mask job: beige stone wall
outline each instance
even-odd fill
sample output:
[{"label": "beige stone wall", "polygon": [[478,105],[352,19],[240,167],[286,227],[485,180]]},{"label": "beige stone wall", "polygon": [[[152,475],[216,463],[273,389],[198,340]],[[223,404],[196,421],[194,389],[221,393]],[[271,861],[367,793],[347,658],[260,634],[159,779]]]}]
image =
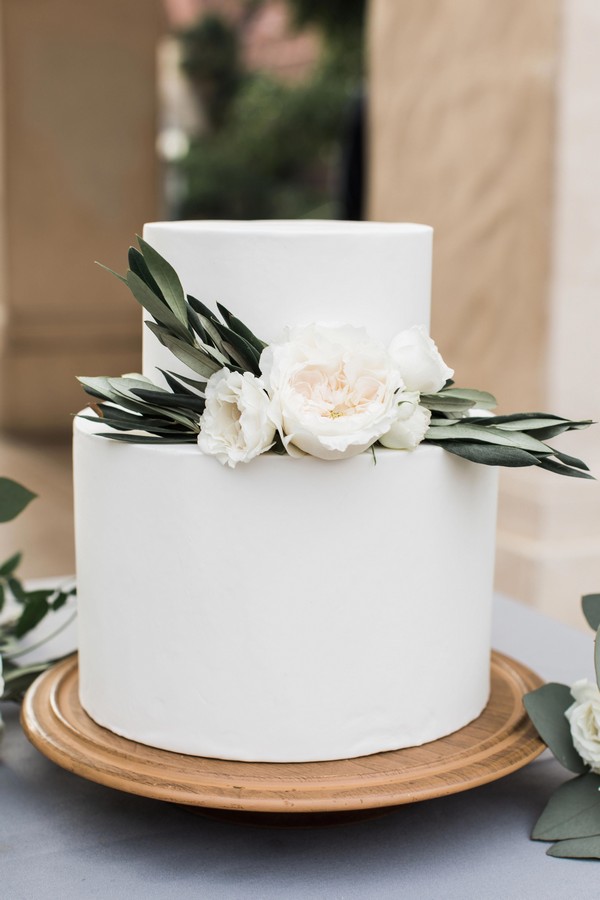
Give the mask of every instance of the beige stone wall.
[{"label": "beige stone wall", "polygon": [[432,329],[445,354],[460,375],[461,384],[487,388],[501,397],[506,410],[522,403],[531,408],[542,402],[543,334],[547,326],[545,309],[551,235],[550,218],[556,64],[560,4],[553,0],[372,0],[370,20],[370,81],[371,151],[370,218],[412,220],[431,224],[435,227]]},{"label": "beige stone wall", "polygon": [[3,318],[2,354],[0,358],[0,425],[21,432],[67,433],[70,415],[81,405],[81,393],[74,381],[75,374],[128,371],[140,365],[140,315],[118,284],[94,265],[96,258],[119,270],[125,269],[126,249],[143,222],[157,217],[158,177],[155,149],[155,47],[163,26],[160,0],[1,0],[0,39],[3,79],[0,143],[2,149],[1,302]]},{"label": "beige stone wall", "polygon": [[[600,107],[600,4],[595,0],[370,0],[370,65],[371,218],[420,220],[435,226],[432,331],[461,383],[490,389],[501,399],[501,411],[543,408],[575,418],[600,419]],[[579,595],[600,590],[600,485],[528,470],[502,471],[498,535],[497,584],[500,589],[563,619],[580,623]],[[565,451],[584,458],[600,476],[600,437],[594,428],[553,441]]]}]

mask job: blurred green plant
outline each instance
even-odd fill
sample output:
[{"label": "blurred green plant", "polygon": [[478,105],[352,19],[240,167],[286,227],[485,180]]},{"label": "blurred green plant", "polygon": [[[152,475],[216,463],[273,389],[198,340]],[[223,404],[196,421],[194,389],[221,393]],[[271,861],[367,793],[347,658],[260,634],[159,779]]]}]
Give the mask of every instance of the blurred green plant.
[{"label": "blurred green plant", "polygon": [[208,14],[191,27],[180,34],[179,38],[181,46],[181,67],[193,88],[212,129],[221,127],[227,119],[231,103],[237,92],[243,77],[237,36],[235,31],[224,19],[214,14]]},{"label": "blurred green plant", "polygon": [[[71,595],[75,594],[75,587],[50,586],[27,590],[16,574],[22,558],[22,553],[15,553],[0,565],[0,613],[4,613],[0,625],[0,699],[20,701],[26,689],[37,676],[57,660],[48,660],[32,665],[21,665],[20,658],[47,642],[68,625],[69,621],[63,622],[56,632],[41,639],[39,645],[27,646],[22,643],[22,638],[36,627],[47,614],[64,606]],[[11,521],[23,512],[36,495],[15,481],[1,477],[0,482],[0,523]],[[3,723],[0,716],[0,730]],[[11,609],[4,608],[10,605]]]},{"label": "blurred green plant", "polygon": [[[302,82],[290,85],[265,72],[245,72],[241,69],[238,32],[233,26],[211,14],[181,36],[184,71],[195,81],[209,126],[206,133],[191,141],[189,153],[178,166],[186,187],[178,216],[189,218],[293,218],[305,216],[335,217],[335,160],[350,100],[362,78],[362,17],[365,2],[344,4],[343,26],[336,30],[334,18],[324,11],[326,4],[290,3],[297,25],[316,24],[323,32],[324,47],[314,69]],[[219,36],[212,48],[207,47],[209,35]],[[256,12],[262,4],[254,1],[248,15]]]}]

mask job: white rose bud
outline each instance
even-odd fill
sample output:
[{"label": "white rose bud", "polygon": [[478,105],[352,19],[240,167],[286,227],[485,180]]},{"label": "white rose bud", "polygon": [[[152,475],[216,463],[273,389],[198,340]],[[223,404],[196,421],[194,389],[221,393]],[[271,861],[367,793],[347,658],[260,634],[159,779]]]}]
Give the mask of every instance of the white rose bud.
[{"label": "white rose bud", "polygon": [[418,404],[420,394],[407,392],[396,396],[399,402],[397,417],[389,431],[380,438],[379,442],[385,447],[398,450],[413,450],[422,442],[429,427],[432,412]]},{"label": "white rose bud", "polygon": [[224,368],[213,374],[207,383],[205,409],[200,419],[200,432],[198,436],[198,446],[203,453],[216,456],[219,462],[233,468],[240,462],[248,462],[271,447],[275,436],[275,426],[269,415],[270,401],[259,379],[249,372],[239,373]]},{"label": "white rose bud", "polygon": [[362,452],[388,431],[397,414],[396,392],[404,386],[397,368],[383,345],[371,339],[363,328],[314,324],[305,327],[288,329],[283,340],[267,347],[261,355],[260,367],[273,402],[273,414],[288,452],[292,454],[299,451],[327,460],[348,458]]},{"label": "white rose bud", "polygon": [[566,710],[565,715],[569,722],[574,747],[582,758],[596,774],[600,774],[600,692],[597,686],[584,679],[577,682],[571,686],[570,690],[575,702]]},{"label": "white rose bud", "polygon": [[415,326],[400,333],[394,337],[390,345],[389,350],[391,356],[398,367],[405,386],[408,391],[416,391],[422,393],[435,393],[442,389],[447,380],[453,376],[454,371],[446,365],[435,344],[423,326]]}]

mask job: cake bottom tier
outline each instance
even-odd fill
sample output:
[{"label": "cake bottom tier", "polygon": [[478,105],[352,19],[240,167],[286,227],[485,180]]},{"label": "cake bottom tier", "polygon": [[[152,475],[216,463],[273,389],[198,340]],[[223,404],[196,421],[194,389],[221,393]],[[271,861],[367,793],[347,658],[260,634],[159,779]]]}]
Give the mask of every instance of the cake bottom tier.
[{"label": "cake bottom tier", "polygon": [[497,471],[461,460],[436,447],[422,446],[412,453],[383,450],[337,463],[266,455],[231,471],[190,445],[154,446],[115,443],[95,434],[95,424],[75,420],[75,472],[81,704],[96,722],[127,738],[159,748],[195,755],[247,761],[300,762],[354,757],[429,742],[461,728],[480,714],[489,695],[490,629],[497,485]]}]

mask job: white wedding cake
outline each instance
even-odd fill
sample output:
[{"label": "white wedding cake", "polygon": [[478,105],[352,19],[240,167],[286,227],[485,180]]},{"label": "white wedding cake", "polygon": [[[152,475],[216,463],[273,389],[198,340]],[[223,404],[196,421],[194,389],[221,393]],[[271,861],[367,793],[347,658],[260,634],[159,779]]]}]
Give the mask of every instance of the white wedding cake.
[{"label": "white wedding cake", "polygon": [[[412,451],[379,448],[337,461],[263,453],[248,465],[224,466],[193,444],[121,444],[101,437],[98,423],[75,419],[75,483],[81,703],[95,722],[133,741],[187,754],[238,760],[295,762],[346,758],[423,744],[459,729],[482,713],[489,696],[490,626],[498,470],[462,459],[427,443]],[[265,341],[276,340],[284,327],[323,322],[362,327],[386,345],[400,330],[429,323],[432,229],[422,225],[296,221],[153,223],[145,226],[143,238],[173,265],[186,291],[209,306],[223,303]],[[143,374],[163,384],[159,369],[193,375],[145,329]]]}]

